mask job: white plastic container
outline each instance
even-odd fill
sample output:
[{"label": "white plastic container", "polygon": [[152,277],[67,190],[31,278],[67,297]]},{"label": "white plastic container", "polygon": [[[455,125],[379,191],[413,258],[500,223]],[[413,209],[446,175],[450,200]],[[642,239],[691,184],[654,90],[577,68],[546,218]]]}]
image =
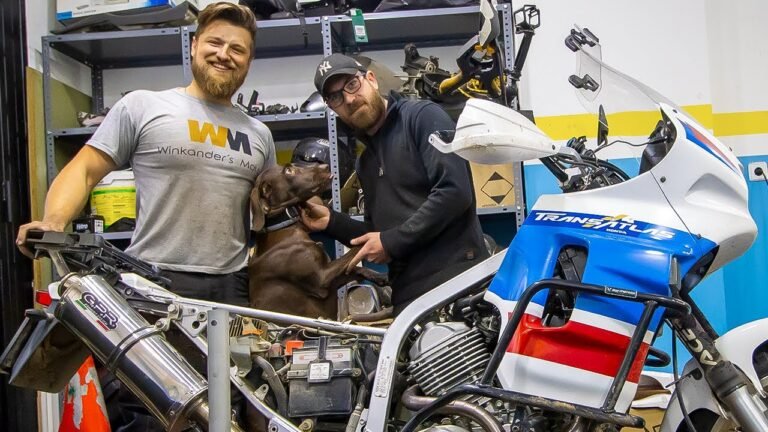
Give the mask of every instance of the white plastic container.
[{"label": "white plastic container", "polygon": [[91,193],[90,201],[92,213],[103,216],[105,228],[108,227],[120,218],[126,217],[135,219],[136,215],[136,191],[133,170],[122,170],[120,171],[113,171],[103,178],[94,188]]}]

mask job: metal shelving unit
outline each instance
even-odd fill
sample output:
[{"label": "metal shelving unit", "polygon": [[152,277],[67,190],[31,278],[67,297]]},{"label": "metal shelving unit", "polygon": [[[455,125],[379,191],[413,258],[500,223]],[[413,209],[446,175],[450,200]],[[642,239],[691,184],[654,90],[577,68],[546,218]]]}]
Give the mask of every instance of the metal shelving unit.
[{"label": "metal shelving unit", "polygon": [[356,43],[350,17],[346,15],[323,17],[324,21],[330,23],[331,38],[337,46],[337,51],[346,52],[359,50],[372,51],[395,49],[401,50],[406,43],[415,43],[420,47],[449,46],[463,45],[468,39],[477,34],[480,24],[479,5],[453,8],[413,10],[364,14],[365,26],[369,42],[362,44]]},{"label": "metal shelving unit", "polygon": [[101,237],[108,241],[121,240],[131,240],[133,233],[131,230],[130,232],[109,232],[101,234]]},{"label": "metal shelving unit", "polygon": [[273,135],[274,141],[297,140],[309,136],[325,129],[327,121],[325,112],[315,112],[307,113],[298,112],[294,113],[273,115],[262,115],[255,117],[266,124],[270,129]]},{"label": "metal shelving unit", "polygon": [[[310,55],[328,55],[334,52],[351,52],[400,49],[408,42],[415,42],[419,47],[460,46],[477,33],[480,23],[479,6],[373,13],[364,16],[369,42],[365,44],[355,42],[350,17],[346,15],[259,21],[255,48],[256,58]],[[185,81],[191,81],[191,40],[197,26],[171,28],[47,36],[42,38],[43,69],[43,89],[46,135],[46,160],[49,185],[57,173],[54,148],[57,140],[84,140],[97,129],[93,127],[54,128],[51,122],[51,81],[50,59],[53,51],[73,58],[91,68],[92,90],[92,112],[98,112],[104,109],[102,71],[106,69],[182,65]],[[271,130],[276,141],[298,139],[327,129],[329,140],[335,144],[339,138],[336,117],[331,110],[319,113],[298,113],[258,116]],[[518,227],[522,224],[524,213],[521,164],[516,164],[513,172],[516,201],[514,206],[477,210],[480,215],[515,214]],[[501,22],[507,69],[511,69],[514,62],[514,36],[511,5],[502,3],[498,8]],[[335,175],[332,188],[334,209],[340,210],[340,186]],[[331,169],[338,173],[338,157],[336,145],[331,145]]]},{"label": "metal shelving unit", "polygon": [[[44,107],[46,136],[46,161],[49,184],[58,172],[54,156],[56,139],[81,137],[85,140],[96,128],[73,127],[69,128],[55,128],[51,121],[51,81],[50,59],[54,51],[78,61],[91,69],[92,95],[92,112],[99,112],[104,109],[103,90],[103,70],[111,69],[179,65],[183,66],[185,80],[191,81],[190,57],[191,39],[197,26],[167,28],[46,36],[42,38]],[[320,18],[259,21],[255,48],[256,58],[263,58],[315,54],[322,54],[322,36],[320,30]],[[269,126],[276,141],[297,139],[315,132],[324,130],[326,126],[325,113],[292,113],[288,114],[262,116],[256,117]]]},{"label": "metal shelving unit", "polygon": [[71,128],[55,129],[51,121],[53,101],[51,95],[51,56],[54,51],[72,58],[89,67],[91,71],[92,101],[91,112],[99,112],[103,110],[103,70],[130,67],[150,67],[182,64],[180,36],[182,31],[178,28],[155,29],[44,36],[42,40],[44,120],[46,133],[46,162],[49,185],[57,173],[54,148],[56,139],[81,135],[85,137],[93,132],[96,128]]},{"label": "metal shelving unit", "polygon": [[[272,20],[263,20],[257,21],[257,28],[255,50],[255,58],[271,58],[289,56],[296,56],[322,53],[322,35],[320,31],[321,17],[308,17],[303,19],[296,18]],[[179,29],[190,38],[196,32],[197,25],[183,26]]]}]

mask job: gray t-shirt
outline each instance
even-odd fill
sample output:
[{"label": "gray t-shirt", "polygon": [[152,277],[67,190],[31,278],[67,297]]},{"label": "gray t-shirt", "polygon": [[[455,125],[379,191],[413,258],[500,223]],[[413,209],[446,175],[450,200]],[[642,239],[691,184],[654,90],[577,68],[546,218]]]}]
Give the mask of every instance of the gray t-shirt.
[{"label": "gray t-shirt", "polygon": [[139,90],[131,92],[116,103],[87,144],[108,154],[119,167],[129,163],[133,167],[136,185],[136,229],[127,252],[161,268],[170,270],[222,274],[239,270],[247,264],[246,242],[249,231],[249,195],[256,177],[263,169],[276,164],[274,144],[271,133],[263,123],[246,115],[236,107],[211,104],[188,95],[181,88],[157,92]]}]

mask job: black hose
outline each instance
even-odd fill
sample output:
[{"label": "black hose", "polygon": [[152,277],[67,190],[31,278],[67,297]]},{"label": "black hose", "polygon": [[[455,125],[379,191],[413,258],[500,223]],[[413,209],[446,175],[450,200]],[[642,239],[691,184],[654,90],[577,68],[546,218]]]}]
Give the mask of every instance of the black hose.
[{"label": "black hose", "polygon": [[682,388],[678,386],[680,382],[679,380],[677,364],[677,338],[674,332],[674,327],[668,324],[672,331],[672,354],[673,376],[674,381],[676,384],[675,393],[677,396],[678,402],[689,432],[697,432],[689,416],[682,397]]},{"label": "black hose", "polygon": [[606,168],[615,173],[625,181],[629,181],[631,177],[619,167],[607,161],[599,159],[596,159],[599,167]]},{"label": "black hose", "polygon": [[354,314],[350,316],[350,320],[357,323],[366,322],[374,322],[393,317],[393,309],[390,305],[390,307],[385,308],[380,311],[367,314]]},{"label": "black hose", "polygon": [[[670,358],[668,354],[661,350],[657,348],[650,346],[648,353],[648,357],[645,362],[645,365],[651,367],[664,367],[670,364]],[[656,358],[650,358],[654,356]]]},{"label": "black hose", "polygon": [[275,397],[278,410],[281,416],[288,418],[288,410],[287,412],[288,402],[287,393],[284,386],[281,381],[274,368],[267,360],[260,356],[255,356],[255,362],[262,370],[262,376],[267,382],[272,390]]},{"label": "black hose", "polygon": [[461,319],[462,317],[461,312],[467,308],[474,309],[483,299],[485,294],[485,290],[475,294],[468,297],[461,298],[455,302],[452,310],[452,314],[455,319]]},{"label": "black hose", "polygon": [[565,183],[568,179],[568,174],[564,172],[562,168],[558,165],[553,157],[549,156],[550,157],[546,157],[539,159],[542,163],[557,179],[561,183]]}]

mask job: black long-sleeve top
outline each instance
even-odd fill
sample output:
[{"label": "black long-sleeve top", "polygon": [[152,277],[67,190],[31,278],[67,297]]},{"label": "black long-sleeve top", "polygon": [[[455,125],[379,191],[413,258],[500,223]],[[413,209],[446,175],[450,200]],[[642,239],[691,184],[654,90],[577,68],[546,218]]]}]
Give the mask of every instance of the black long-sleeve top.
[{"label": "black long-sleeve top", "polygon": [[350,240],[371,231],[380,231],[383,246],[392,259],[388,266],[394,305],[407,302],[466,269],[487,256],[477,215],[469,164],[457,155],[441,153],[428,142],[429,135],[437,130],[455,130],[455,124],[437,104],[427,101],[408,100],[393,92],[389,97],[385,122],[374,135],[360,138],[367,144],[358,164],[358,175],[364,192],[365,222],[356,221],[344,214],[332,212],[326,233],[348,245]]}]

